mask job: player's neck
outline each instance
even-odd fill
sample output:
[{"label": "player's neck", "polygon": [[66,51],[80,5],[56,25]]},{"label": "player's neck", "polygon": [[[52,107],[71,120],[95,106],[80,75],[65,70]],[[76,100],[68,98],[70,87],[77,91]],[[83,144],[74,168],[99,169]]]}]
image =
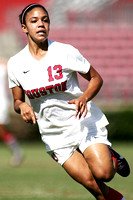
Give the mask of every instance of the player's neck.
[{"label": "player's neck", "polygon": [[35,59],[40,60],[47,54],[48,48],[48,41],[46,40],[45,42],[38,44],[37,44],[34,42],[29,41],[29,50],[31,54]]}]

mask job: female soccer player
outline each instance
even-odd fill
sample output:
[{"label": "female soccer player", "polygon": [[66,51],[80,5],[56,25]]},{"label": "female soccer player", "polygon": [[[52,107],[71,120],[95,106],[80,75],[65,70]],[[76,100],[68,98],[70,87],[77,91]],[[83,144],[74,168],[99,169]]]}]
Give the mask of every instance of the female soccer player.
[{"label": "female soccer player", "polygon": [[[105,116],[97,106],[90,100],[97,94],[101,87],[103,82],[101,77],[98,73],[90,64],[79,52],[79,51],[70,45],[49,40],[48,38],[50,27],[50,19],[47,11],[42,5],[36,4],[31,4],[24,8],[19,17],[22,27],[22,31],[27,34],[28,39],[28,43],[24,49],[10,59],[8,63],[9,85],[12,90],[14,101],[14,108],[17,113],[21,113],[23,120],[28,123],[35,124],[37,121],[43,142],[46,144],[46,150],[51,157],[63,166],[63,167],[70,176],[85,187],[98,200],[125,200],[122,194],[107,186],[104,182],[110,181],[114,176],[116,171],[123,176],[128,176],[130,172],[128,164],[125,159],[112,149],[107,147],[111,145],[107,138],[107,133],[106,126],[108,122]],[[82,76],[89,81],[87,89],[82,93],[79,87],[77,77],[77,71]],[[24,94],[28,96],[31,105],[25,102]]]}]

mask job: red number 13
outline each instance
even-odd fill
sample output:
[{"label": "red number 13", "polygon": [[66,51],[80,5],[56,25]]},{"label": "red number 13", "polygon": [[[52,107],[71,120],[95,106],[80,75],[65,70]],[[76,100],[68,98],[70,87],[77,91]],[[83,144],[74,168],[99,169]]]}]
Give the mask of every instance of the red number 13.
[{"label": "red number 13", "polygon": [[48,78],[49,82],[54,81],[54,77],[56,80],[64,78],[63,77],[62,70],[62,66],[60,65],[55,65],[53,68],[53,70],[56,70],[56,76],[55,74],[53,78],[52,73],[52,69],[50,65],[50,68],[49,66],[47,70],[48,72],[49,80]]}]

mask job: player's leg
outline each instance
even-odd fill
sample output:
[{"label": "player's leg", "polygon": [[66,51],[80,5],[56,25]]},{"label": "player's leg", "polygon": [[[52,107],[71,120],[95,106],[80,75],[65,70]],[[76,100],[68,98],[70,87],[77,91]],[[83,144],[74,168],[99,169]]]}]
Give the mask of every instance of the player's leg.
[{"label": "player's leg", "polygon": [[16,166],[20,165],[23,159],[23,154],[22,150],[19,145],[16,139],[13,134],[5,129],[4,125],[0,125],[0,138],[9,148],[13,154],[12,159],[11,157],[10,163],[12,166]]},{"label": "player's leg", "polygon": [[[84,157],[80,152],[76,150],[69,159],[67,159],[63,165],[63,167],[70,176],[75,180],[84,186],[97,200],[105,200],[105,197],[104,197],[102,192],[92,174]],[[107,192],[106,196],[108,195],[109,191],[109,187],[107,186],[103,183],[99,183],[102,188]]]},{"label": "player's leg", "polygon": [[[103,181],[95,179],[90,170],[88,164],[85,159],[82,153],[81,152],[76,150],[76,147],[69,148],[57,149],[58,150],[48,152],[48,153],[56,162],[60,163],[71,177],[81,184],[89,191],[90,191],[97,200],[121,200],[125,200],[121,198],[124,198],[120,193],[110,188],[106,185],[103,182]],[[111,154],[108,151],[109,155]]]},{"label": "player's leg", "polygon": [[122,194],[115,190],[109,187],[104,183],[101,181],[94,178],[83,155],[77,151],[75,151],[71,157],[63,164],[63,166],[67,173],[75,180],[81,184],[98,200],[125,200],[125,199]]},{"label": "player's leg", "polygon": [[103,181],[109,182],[114,176],[117,170],[117,164],[115,160],[113,159],[112,158],[107,145],[101,143],[97,143],[97,144],[90,145],[84,152],[83,154],[94,177],[96,178],[97,182],[98,185],[102,192],[105,197],[106,200],[123,200],[125,199],[122,194],[111,188],[109,188],[109,192],[107,194],[107,188],[105,187],[103,187]]},{"label": "player's leg", "polygon": [[[90,165],[94,162],[94,163],[98,162],[97,165],[98,166],[102,164],[101,168],[100,166],[100,171],[102,167],[102,171],[103,169],[102,173],[106,176],[106,170],[107,170],[109,174],[111,171],[112,176],[112,178],[116,171],[120,176],[127,177],[130,173],[130,168],[128,164],[128,163],[125,158],[109,146],[105,145],[106,144],[102,144],[98,143],[100,144],[94,144],[88,147],[84,152],[85,156],[88,161],[88,162]],[[92,166],[93,169],[96,170],[94,166]],[[91,164],[90,158],[92,161],[92,163]],[[90,157],[90,153],[91,151],[91,155]],[[99,173],[98,169],[97,172],[98,173]],[[89,160],[88,158],[89,156]],[[95,160],[96,158],[96,162]],[[91,168],[91,166],[89,167]],[[105,180],[106,178],[105,176]]]},{"label": "player's leg", "polygon": [[115,161],[112,160],[110,153],[106,144],[98,143],[94,144],[93,144],[86,148],[83,154],[88,164],[90,169],[94,176],[95,177],[99,180],[108,182],[109,181],[113,178],[115,174],[117,169],[117,165]]},{"label": "player's leg", "polygon": [[94,128],[90,130],[89,134],[84,138],[82,140],[79,146],[79,147],[81,151],[84,155],[87,162],[94,176],[98,179],[104,181],[109,181],[112,179],[116,172],[122,176],[124,177],[129,175],[130,173],[130,169],[128,164],[125,158],[115,151],[110,147],[111,143],[107,140],[107,131],[106,127],[95,129],[95,126]]}]

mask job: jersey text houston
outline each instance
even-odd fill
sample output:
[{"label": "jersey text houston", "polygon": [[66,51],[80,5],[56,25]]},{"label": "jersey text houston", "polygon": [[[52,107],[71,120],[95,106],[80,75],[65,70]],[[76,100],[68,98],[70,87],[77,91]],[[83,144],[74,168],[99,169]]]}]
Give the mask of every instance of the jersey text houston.
[{"label": "jersey text houston", "polygon": [[63,91],[63,93],[66,89],[67,91],[66,83],[67,85],[67,81],[63,81],[65,82],[58,83],[54,85],[50,85],[45,87],[42,87],[30,90],[24,90],[25,94],[27,95],[29,99],[33,99],[38,98],[42,96],[44,96],[54,93]]}]

